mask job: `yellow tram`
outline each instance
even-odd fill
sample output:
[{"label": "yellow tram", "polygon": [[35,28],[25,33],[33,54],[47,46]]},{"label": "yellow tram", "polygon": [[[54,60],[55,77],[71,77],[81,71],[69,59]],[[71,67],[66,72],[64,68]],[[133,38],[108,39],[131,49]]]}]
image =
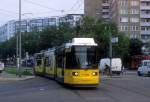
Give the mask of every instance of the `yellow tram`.
[{"label": "yellow tram", "polygon": [[35,74],[38,74],[46,76],[53,78],[59,82],[69,85],[74,86],[95,86],[99,85],[100,81],[99,69],[96,63],[96,50],[97,44],[95,43],[93,38],[73,38],[72,42],[70,43],[66,43],[59,47],[55,49],[51,49],[47,51],[35,54],[35,69],[34,67]]}]

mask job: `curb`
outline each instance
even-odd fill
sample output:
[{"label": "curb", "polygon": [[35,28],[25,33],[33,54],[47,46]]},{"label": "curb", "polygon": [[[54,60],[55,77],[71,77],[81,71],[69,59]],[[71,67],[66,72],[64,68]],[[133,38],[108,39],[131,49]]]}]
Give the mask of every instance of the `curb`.
[{"label": "curb", "polygon": [[35,76],[26,76],[28,77],[24,77],[18,78],[19,77],[12,78],[0,77],[0,81],[18,81],[27,80],[35,78]]}]

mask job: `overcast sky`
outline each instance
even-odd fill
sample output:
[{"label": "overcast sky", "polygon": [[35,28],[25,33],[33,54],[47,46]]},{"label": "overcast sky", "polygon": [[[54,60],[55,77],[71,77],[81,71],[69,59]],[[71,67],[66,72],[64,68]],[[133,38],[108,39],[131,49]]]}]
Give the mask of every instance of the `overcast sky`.
[{"label": "overcast sky", "polygon": [[[66,14],[71,13],[84,13],[84,0],[22,0],[22,17],[23,19],[28,18],[42,17],[46,17],[57,16]],[[2,25],[8,21],[11,20],[16,19],[14,20],[18,19],[18,6],[19,0],[2,0],[0,4],[0,25]]]}]

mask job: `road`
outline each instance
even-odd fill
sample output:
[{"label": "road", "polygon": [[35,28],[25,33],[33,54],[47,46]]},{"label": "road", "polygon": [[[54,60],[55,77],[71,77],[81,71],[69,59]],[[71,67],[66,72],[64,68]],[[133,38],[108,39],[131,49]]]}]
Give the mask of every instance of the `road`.
[{"label": "road", "polygon": [[18,81],[0,81],[0,102],[150,102],[150,77],[138,77],[136,73],[137,72],[130,72],[119,77],[117,76],[113,76],[112,78],[103,76],[101,82],[101,83],[97,89],[81,88],[68,88],[63,86],[52,80],[40,77],[37,77],[33,79]]}]

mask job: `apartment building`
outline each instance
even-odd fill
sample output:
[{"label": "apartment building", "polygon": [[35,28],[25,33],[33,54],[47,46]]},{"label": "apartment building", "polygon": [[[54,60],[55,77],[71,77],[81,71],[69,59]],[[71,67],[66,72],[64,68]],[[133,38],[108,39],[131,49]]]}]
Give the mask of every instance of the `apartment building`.
[{"label": "apartment building", "polygon": [[150,0],[140,0],[141,3],[140,8],[140,13],[141,11],[140,15],[141,23],[140,21],[141,29],[141,38],[144,43],[146,43],[149,39],[150,41]]},{"label": "apartment building", "polygon": [[140,0],[112,0],[111,3],[111,20],[115,22],[117,24],[119,31],[123,32],[128,36],[131,38],[138,38],[142,37],[140,35]]},{"label": "apartment building", "polygon": [[13,36],[15,32],[14,23],[16,21],[12,20],[2,26],[0,28],[0,42],[6,41],[7,40]]},{"label": "apartment building", "polygon": [[[149,27],[143,26],[140,25],[144,23],[140,23],[141,21],[145,22],[149,22],[149,19],[146,19],[140,17],[146,16],[148,18],[148,9],[150,9],[149,3],[148,3],[150,0],[115,0],[86,0],[84,1],[85,11],[85,15],[88,16],[92,17],[96,19],[98,18],[102,18],[106,20],[106,21],[110,21],[109,20],[114,22],[117,24],[119,31],[123,32],[128,36],[131,38],[143,38],[148,39],[148,34],[145,34],[149,32]],[[143,11],[142,8],[143,7],[145,9],[147,8],[147,11]],[[147,13],[147,15],[143,15],[144,12]],[[145,31],[140,31],[141,29]],[[140,6],[141,3],[141,8]],[[147,6],[145,7],[142,6]]]},{"label": "apartment building", "polygon": [[70,26],[71,27],[75,27],[76,25],[76,23],[80,22],[80,21],[83,17],[83,15],[81,14],[68,14],[68,15],[61,17],[59,17],[59,23],[57,24],[65,22],[66,23],[67,22]]},{"label": "apartment building", "polygon": [[[44,28],[52,26],[58,26],[61,22],[65,22],[69,23],[71,27],[72,27],[76,26],[76,22],[78,22],[81,18],[82,20],[83,15],[81,14],[68,14],[68,15],[57,17],[49,17],[39,18],[27,19],[23,19],[21,22],[21,32],[30,32],[35,30],[36,31],[42,31]],[[20,27],[19,26],[19,21],[15,20],[14,20],[7,22],[7,23],[0,27],[0,42],[3,42],[10,39],[13,35],[14,37],[14,33],[18,32]]]},{"label": "apartment building", "polygon": [[84,0],[84,5],[85,15],[93,18],[99,19],[100,18],[106,20],[104,21],[109,21],[110,19],[110,6],[111,0]]}]

